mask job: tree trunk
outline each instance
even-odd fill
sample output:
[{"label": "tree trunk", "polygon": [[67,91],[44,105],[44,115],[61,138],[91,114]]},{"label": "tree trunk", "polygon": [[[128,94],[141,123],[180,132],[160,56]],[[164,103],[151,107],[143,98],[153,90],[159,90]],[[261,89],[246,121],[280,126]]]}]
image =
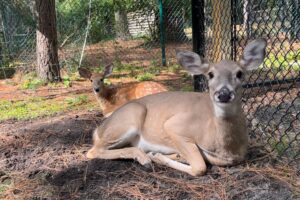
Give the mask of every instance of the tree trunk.
[{"label": "tree trunk", "polygon": [[117,38],[126,39],[130,37],[130,31],[129,33],[128,23],[127,14],[126,10],[119,8],[121,9],[116,10],[115,13],[115,26],[116,36]]},{"label": "tree trunk", "polygon": [[36,7],[38,20],[37,39],[37,45],[36,49],[37,53],[37,73],[40,79],[48,82],[61,81],[60,72],[60,68],[58,58],[57,36],[56,25],[55,1],[56,0],[36,0]]},{"label": "tree trunk", "polygon": [[223,59],[230,59],[231,57],[231,34],[232,30],[231,17],[231,0],[212,0],[212,11],[213,23],[212,27],[213,35],[212,39],[213,43],[213,62],[217,62]]},{"label": "tree trunk", "polygon": [[[3,33],[1,32],[5,30],[4,29],[2,19],[2,14],[0,9],[0,67],[2,67],[2,62],[3,58],[2,51],[2,44],[4,44],[3,37]],[[1,3],[0,4],[2,7]]]}]

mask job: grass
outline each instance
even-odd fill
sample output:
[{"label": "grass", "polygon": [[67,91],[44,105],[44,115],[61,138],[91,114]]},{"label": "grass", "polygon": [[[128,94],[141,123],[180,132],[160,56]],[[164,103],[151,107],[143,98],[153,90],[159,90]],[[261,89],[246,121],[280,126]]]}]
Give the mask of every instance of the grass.
[{"label": "grass", "polygon": [[71,110],[75,110],[83,107],[88,108],[92,108],[92,104],[88,103],[88,97],[85,95],[75,96],[66,98],[62,100],[52,99],[48,99],[40,97],[36,97],[23,100],[12,101],[6,100],[0,100],[0,121],[11,119],[15,119],[20,120],[37,118],[38,117],[54,115],[54,114]]},{"label": "grass", "polygon": [[45,85],[45,81],[44,83],[42,80],[35,78],[31,78],[29,79],[23,80],[25,81],[21,84],[20,88],[23,89],[36,89],[41,86]]},{"label": "grass", "polygon": [[145,72],[147,73],[137,75],[136,80],[141,81],[148,81],[153,79],[154,75],[148,72]]},{"label": "grass", "polygon": [[286,153],[289,154],[290,157],[293,157],[297,155],[297,153],[292,151],[289,151],[289,146],[290,148],[291,143],[287,135],[293,135],[293,133],[286,133],[288,134],[283,136],[279,139],[271,138],[270,139],[268,142],[270,145],[272,150],[279,156],[281,156]]},{"label": "grass", "polygon": [[300,71],[300,50],[299,50],[295,52],[293,51],[291,51],[286,54],[279,53],[277,54],[271,52],[265,60],[265,66],[269,68],[275,69],[279,71]]}]

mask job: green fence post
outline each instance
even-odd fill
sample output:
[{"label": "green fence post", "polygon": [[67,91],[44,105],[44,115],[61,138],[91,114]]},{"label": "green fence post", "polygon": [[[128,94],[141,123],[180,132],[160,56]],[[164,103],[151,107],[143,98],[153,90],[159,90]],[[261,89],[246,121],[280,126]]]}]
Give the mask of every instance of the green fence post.
[{"label": "green fence post", "polygon": [[165,42],[165,32],[164,19],[163,1],[162,3],[163,0],[159,0],[159,13],[160,29],[160,43],[162,55],[162,65],[165,66],[166,66],[166,59]]}]

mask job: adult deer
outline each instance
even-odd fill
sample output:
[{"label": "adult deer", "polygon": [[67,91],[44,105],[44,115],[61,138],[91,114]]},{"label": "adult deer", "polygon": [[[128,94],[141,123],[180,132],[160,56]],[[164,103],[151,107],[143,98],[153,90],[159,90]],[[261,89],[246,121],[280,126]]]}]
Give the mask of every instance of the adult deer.
[{"label": "adult deer", "polygon": [[80,76],[88,79],[92,82],[92,86],[95,96],[99,103],[104,115],[107,117],[116,109],[130,100],[136,99],[142,97],[152,94],[167,91],[167,88],[163,85],[156,82],[151,81],[147,81],[138,83],[127,84],[123,86],[119,87],[113,85],[109,86],[104,84],[104,79],[108,77],[112,74],[113,69],[113,65],[109,63],[104,69],[103,73],[93,73],[89,70],[85,68],[79,68],[79,72]]},{"label": "adult deer", "polygon": [[[237,164],[244,159],[247,149],[248,139],[246,123],[241,104],[242,88],[242,81],[246,70],[256,69],[263,61],[265,54],[266,41],[262,39],[257,39],[246,46],[239,62],[235,62],[228,60],[223,60],[218,63],[210,64],[199,57],[196,53],[185,51],[177,51],[177,58],[180,64],[188,71],[193,74],[204,74],[208,77],[209,93],[181,92],[166,92],[148,96],[128,103],[117,110],[99,127],[95,131],[93,136],[94,144],[87,154],[87,158],[116,159],[120,158],[135,159],[142,165],[149,164],[153,161],[187,173],[191,175],[203,175],[206,171],[206,165],[205,161],[214,165],[225,166]],[[187,163],[182,163],[171,158],[170,154],[179,154]]]}]

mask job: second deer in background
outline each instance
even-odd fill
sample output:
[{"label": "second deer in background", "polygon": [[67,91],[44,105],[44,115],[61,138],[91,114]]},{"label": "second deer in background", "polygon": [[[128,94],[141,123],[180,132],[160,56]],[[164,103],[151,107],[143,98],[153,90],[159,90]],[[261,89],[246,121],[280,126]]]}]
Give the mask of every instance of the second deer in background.
[{"label": "second deer in background", "polygon": [[112,85],[108,86],[104,84],[104,79],[108,77],[112,74],[113,68],[113,64],[108,64],[104,69],[103,73],[92,73],[89,69],[83,68],[79,68],[79,73],[81,77],[86,78],[90,80],[92,84],[92,88],[97,99],[101,107],[104,116],[108,116],[115,110],[126,103],[131,100],[140,98],[148,95],[167,91],[167,88],[163,85],[159,83],[152,81],[146,81],[144,82],[127,84],[123,86],[118,86]]}]

